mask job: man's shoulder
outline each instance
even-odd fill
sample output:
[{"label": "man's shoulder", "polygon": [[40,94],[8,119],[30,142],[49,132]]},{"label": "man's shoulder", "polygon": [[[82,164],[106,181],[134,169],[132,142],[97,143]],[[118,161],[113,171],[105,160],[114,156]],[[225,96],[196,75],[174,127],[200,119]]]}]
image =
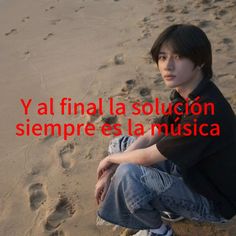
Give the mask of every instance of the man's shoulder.
[{"label": "man's shoulder", "polygon": [[212,106],[214,106],[215,115],[225,117],[231,115],[231,116],[235,116],[232,108],[230,104],[215,83],[211,81],[208,86],[200,96],[199,94],[199,103],[204,104],[212,104]]}]

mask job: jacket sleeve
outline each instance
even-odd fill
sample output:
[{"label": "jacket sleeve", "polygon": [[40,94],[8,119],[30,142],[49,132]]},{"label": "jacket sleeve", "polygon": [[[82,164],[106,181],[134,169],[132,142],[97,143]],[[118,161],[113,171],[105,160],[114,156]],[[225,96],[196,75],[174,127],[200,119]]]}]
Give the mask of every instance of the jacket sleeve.
[{"label": "jacket sleeve", "polygon": [[[174,163],[182,168],[189,168],[194,165],[198,162],[203,158],[207,156],[211,155],[221,149],[226,143],[221,134],[217,136],[211,135],[210,131],[212,127],[214,120],[212,117],[202,116],[197,117],[190,115],[177,125],[175,129],[174,128],[175,133],[171,132],[171,129],[169,129],[169,133],[157,142],[156,146],[160,153],[168,159],[174,162]],[[205,135],[207,133],[210,135],[206,136],[199,132],[199,127],[204,124],[202,131]],[[176,135],[177,129],[181,129],[181,135]],[[187,124],[188,130],[188,135],[186,135],[185,128]],[[220,131],[220,124],[219,126],[219,133]]]}]

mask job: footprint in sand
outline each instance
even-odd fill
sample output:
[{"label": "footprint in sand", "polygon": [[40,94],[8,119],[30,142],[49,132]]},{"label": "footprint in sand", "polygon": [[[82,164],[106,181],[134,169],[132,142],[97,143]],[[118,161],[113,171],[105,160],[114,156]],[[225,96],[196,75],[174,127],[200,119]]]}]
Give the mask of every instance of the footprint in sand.
[{"label": "footprint in sand", "polygon": [[53,25],[57,25],[57,23],[61,22],[61,19],[54,19],[49,22]]},{"label": "footprint in sand", "polygon": [[[93,155],[92,154],[92,149],[90,149],[88,153],[85,155],[85,159],[90,159],[88,160],[92,159]],[[107,156],[106,154],[105,156]]]},{"label": "footprint in sand", "polygon": [[188,14],[189,12],[188,8],[185,6],[184,7],[184,8],[179,11],[181,14]]},{"label": "footprint in sand", "polygon": [[98,70],[104,69],[108,67],[110,65],[106,64],[102,64],[104,65],[99,66]]},{"label": "footprint in sand", "polygon": [[150,95],[151,94],[151,90],[147,87],[143,87],[145,88],[140,88],[139,94],[144,97]]},{"label": "footprint in sand", "polygon": [[21,21],[24,22],[28,21],[30,18],[29,16],[25,16],[27,17],[23,17]]},{"label": "footprint in sand", "polygon": [[109,67],[110,66],[115,64],[116,65],[121,65],[125,64],[125,61],[123,53],[118,53],[120,54],[115,55],[113,59],[113,61],[111,61],[102,65],[98,67],[98,70],[101,70]]},{"label": "footprint in sand", "polygon": [[176,18],[172,16],[167,16],[166,19],[171,22],[175,21]]},{"label": "footprint in sand", "polygon": [[204,20],[202,22],[201,20],[198,24],[198,25],[200,28],[204,28],[210,26],[211,22],[212,21]]},{"label": "footprint in sand", "polygon": [[37,165],[37,167],[32,167],[30,174],[33,176],[35,176],[39,174],[40,173],[40,169]]},{"label": "footprint in sand", "polygon": [[75,149],[75,144],[73,143],[67,143],[66,145],[62,147],[59,151],[59,156],[61,161],[61,165],[65,170],[66,168],[66,170],[70,168],[72,164],[71,155],[74,151]]},{"label": "footprint in sand", "polygon": [[[72,205],[68,199],[67,197],[61,197],[54,210],[47,218],[46,220],[45,227],[46,230],[49,231],[53,230],[59,227],[65,220],[73,215],[75,211]],[[61,235],[59,230],[52,233],[56,233],[57,232],[59,233],[54,235],[60,235]],[[51,234],[53,235],[55,234]]]},{"label": "footprint in sand", "polygon": [[24,52],[24,55],[30,55],[30,51],[28,50]]},{"label": "footprint in sand", "polygon": [[47,40],[51,37],[55,35],[53,33],[49,33],[46,37],[43,38],[43,40]]},{"label": "footprint in sand", "polygon": [[128,44],[128,42],[132,41],[129,39],[126,40],[123,40],[118,43],[117,44],[118,47],[122,47]]},{"label": "footprint in sand", "polygon": [[151,95],[151,89],[150,89],[147,87],[142,87],[144,88],[140,88],[139,93],[143,99],[145,101],[149,102],[153,102],[153,99]]},{"label": "footprint in sand", "polygon": [[48,236],[65,236],[65,234],[63,230],[57,230],[53,232]]},{"label": "footprint in sand", "polygon": [[230,65],[236,63],[236,61],[229,61],[228,60],[227,65]]},{"label": "footprint in sand", "polygon": [[125,87],[124,87],[120,90],[123,92],[129,92],[135,87],[136,83],[137,82],[133,79],[129,79],[131,80],[127,80],[126,83]]},{"label": "footprint in sand", "polygon": [[113,124],[117,123],[118,119],[116,115],[104,115],[102,118],[102,122],[108,124]]},{"label": "footprint in sand", "polygon": [[121,53],[114,56],[114,63],[117,65],[123,65],[125,63],[124,60],[124,55]]},{"label": "footprint in sand", "polygon": [[217,6],[209,6],[204,8],[203,7],[203,12],[206,12],[213,9],[217,8]]},{"label": "footprint in sand", "polygon": [[82,6],[80,7],[79,8],[74,10],[75,13],[76,11],[76,13],[80,10],[86,7]]},{"label": "footprint in sand", "polygon": [[216,11],[215,15],[216,13],[216,16],[220,17],[225,15],[229,12],[228,11],[224,9],[219,9],[221,10]]},{"label": "footprint in sand", "polygon": [[126,81],[126,86],[128,90],[130,90],[134,88],[136,83],[136,81],[132,79]]},{"label": "footprint in sand", "polygon": [[229,44],[233,43],[233,40],[230,38],[223,38],[222,42],[225,44]]},{"label": "footprint in sand", "polygon": [[227,47],[227,51],[228,50],[232,49],[234,41],[230,38],[223,38],[223,40],[218,43],[223,44]]},{"label": "footprint in sand", "polygon": [[45,9],[46,12],[55,8],[54,6],[50,6],[50,7]]},{"label": "footprint in sand", "polygon": [[37,139],[41,142],[46,142],[55,137],[56,136],[54,136],[50,134],[49,134],[45,136],[41,136]]},{"label": "footprint in sand", "polygon": [[142,39],[143,39],[147,38],[151,36],[151,33],[149,28],[147,28],[143,30],[142,33]]},{"label": "footprint in sand", "polygon": [[211,4],[212,2],[212,0],[203,0],[200,2],[198,3],[207,4]]},{"label": "footprint in sand", "polygon": [[176,11],[175,10],[173,6],[171,5],[167,5],[164,10],[164,12],[168,13],[172,13]]},{"label": "footprint in sand", "polygon": [[29,194],[30,208],[33,210],[37,210],[46,200],[46,194],[44,192],[43,188],[43,184],[39,183],[34,183],[36,184],[32,184],[29,188]]},{"label": "footprint in sand", "polygon": [[11,29],[9,32],[5,33],[5,36],[10,36],[8,35],[16,34],[17,33],[17,29],[13,28],[15,29]]},{"label": "footprint in sand", "polygon": [[152,22],[153,21],[151,16],[153,16],[153,12],[150,16],[147,16],[143,18],[141,22],[138,22],[139,28],[143,28],[142,32],[141,37],[140,37],[136,40],[139,41],[147,38],[151,36],[151,32],[153,28],[156,28],[156,24],[155,26]]}]

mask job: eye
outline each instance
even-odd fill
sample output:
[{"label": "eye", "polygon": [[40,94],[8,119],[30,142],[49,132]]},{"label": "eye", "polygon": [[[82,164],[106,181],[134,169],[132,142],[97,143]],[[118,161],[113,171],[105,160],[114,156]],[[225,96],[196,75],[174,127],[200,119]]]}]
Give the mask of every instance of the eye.
[{"label": "eye", "polygon": [[158,56],[158,62],[159,60],[163,61],[167,58],[165,57],[167,56],[161,55]]},{"label": "eye", "polygon": [[183,58],[179,55],[177,54],[173,57],[177,60],[181,60],[179,59]]}]

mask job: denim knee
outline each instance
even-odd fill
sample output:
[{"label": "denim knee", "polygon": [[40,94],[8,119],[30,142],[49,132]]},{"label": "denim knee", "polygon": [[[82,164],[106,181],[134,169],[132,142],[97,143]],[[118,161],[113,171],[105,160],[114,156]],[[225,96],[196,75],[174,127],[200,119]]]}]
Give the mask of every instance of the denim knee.
[{"label": "denim knee", "polygon": [[171,187],[173,183],[173,179],[171,175],[165,172],[155,168],[155,169],[145,167],[141,167],[143,174],[141,178],[141,182],[145,185],[150,189],[154,191],[158,195],[160,195],[166,191]]},{"label": "denim knee", "polygon": [[140,171],[140,166],[136,164],[128,163],[123,163],[119,165],[113,177],[120,181],[124,180],[125,179],[135,178],[140,178],[142,174],[141,169]]},{"label": "denim knee", "polygon": [[141,206],[146,203],[145,199],[150,198],[150,195],[146,188],[146,186],[141,183],[140,179],[142,175],[142,171],[140,166],[135,164],[125,163],[124,164],[120,164],[115,173],[115,174],[112,179],[112,184],[115,189],[116,189],[118,198],[123,198],[118,201],[123,201],[124,203],[131,213],[134,213],[138,208],[139,210]]}]

